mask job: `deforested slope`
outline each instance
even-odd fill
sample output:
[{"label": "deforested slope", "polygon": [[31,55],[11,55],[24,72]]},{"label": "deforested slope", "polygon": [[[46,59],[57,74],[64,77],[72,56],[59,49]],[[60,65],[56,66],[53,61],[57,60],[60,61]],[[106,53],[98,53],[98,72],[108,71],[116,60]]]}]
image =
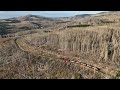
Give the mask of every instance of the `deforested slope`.
[{"label": "deforested slope", "polygon": [[[68,22],[63,20],[64,22],[60,21],[60,22],[55,21],[55,24],[51,23],[52,27],[40,29],[35,29],[24,31],[24,30],[16,33],[12,33],[13,37],[9,39],[5,37],[5,38],[1,39],[0,50],[0,62],[2,67],[0,67],[0,78],[41,78],[45,79],[49,78],[64,79],[69,78],[67,79],[78,78],[98,78],[96,79],[103,78],[114,78],[119,77],[120,65],[120,14],[118,13],[112,13],[112,12],[107,14],[95,15],[83,18],[72,19],[72,20]],[[37,23],[39,23],[38,17],[34,17],[34,19],[32,15],[32,19],[30,19],[33,23],[33,20],[37,20]],[[19,19],[23,22],[29,21],[28,20],[28,18],[22,18],[24,17],[20,18]],[[10,36],[8,33],[8,37]]]}]

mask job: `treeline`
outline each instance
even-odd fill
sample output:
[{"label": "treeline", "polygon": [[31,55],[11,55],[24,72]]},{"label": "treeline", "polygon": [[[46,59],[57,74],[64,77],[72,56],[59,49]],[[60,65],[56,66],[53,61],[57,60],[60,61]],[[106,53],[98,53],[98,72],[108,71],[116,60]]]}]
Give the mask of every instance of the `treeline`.
[{"label": "treeline", "polygon": [[13,20],[7,19],[4,21],[9,21],[5,23],[20,23],[22,21],[18,20]]},{"label": "treeline", "polygon": [[84,25],[81,24],[79,25],[75,25],[67,26],[67,28],[76,27],[86,27],[91,26],[93,25],[83,24]]},{"label": "treeline", "polygon": [[6,34],[8,33],[7,30],[9,27],[9,25],[5,23],[1,22],[0,23],[0,33],[1,37]]}]

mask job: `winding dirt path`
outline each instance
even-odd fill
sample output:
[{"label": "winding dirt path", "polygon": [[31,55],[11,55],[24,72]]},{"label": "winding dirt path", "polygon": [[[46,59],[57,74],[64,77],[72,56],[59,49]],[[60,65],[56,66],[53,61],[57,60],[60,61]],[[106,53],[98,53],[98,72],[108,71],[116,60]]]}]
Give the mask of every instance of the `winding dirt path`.
[{"label": "winding dirt path", "polygon": [[29,53],[29,52],[36,56],[38,56],[38,57],[42,55],[39,53],[44,53],[57,56],[59,58],[65,62],[66,64],[68,62],[76,64],[86,68],[94,71],[95,72],[99,72],[105,75],[107,74],[107,75],[111,76],[115,76],[115,73],[109,71],[108,70],[106,74],[106,68],[103,68],[97,67],[97,64],[96,66],[88,64],[84,62],[80,61],[80,58],[74,57],[72,57],[64,55],[59,54],[52,51],[44,50],[43,49],[31,46],[26,43],[24,43],[26,42],[22,40],[25,40],[21,38],[23,37],[19,37],[15,39],[15,43],[19,49],[25,52]]}]

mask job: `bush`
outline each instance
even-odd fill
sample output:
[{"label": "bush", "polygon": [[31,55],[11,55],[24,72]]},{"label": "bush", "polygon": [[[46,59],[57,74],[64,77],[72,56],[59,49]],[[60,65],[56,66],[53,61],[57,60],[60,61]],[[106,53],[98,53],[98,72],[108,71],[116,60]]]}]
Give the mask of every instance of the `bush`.
[{"label": "bush", "polygon": [[113,79],[120,79],[120,72],[119,70],[114,78],[113,76]]},{"label": "bush", "polygon": [[74,74],[74,79],[83,79],[83,76],[81,74],[77,73]]},{"label": "bush", "polygon": [[20,29],[31,30],[31,28],[26,26],[22,27],[18,28]]}]

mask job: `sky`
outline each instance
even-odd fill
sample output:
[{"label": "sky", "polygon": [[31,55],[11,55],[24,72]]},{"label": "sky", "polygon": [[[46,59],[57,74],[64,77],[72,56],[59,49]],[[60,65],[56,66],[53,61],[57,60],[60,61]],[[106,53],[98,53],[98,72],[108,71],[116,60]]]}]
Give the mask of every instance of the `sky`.
[{"label": "sky", "polygon": [[48,17],[65,17],[72,16],[80,14],[94,14],[102,12],[106,12],[104,11],[0,11],[0,19],[10,18],[15,17],[24,16],[30,14],[34,15],[38,15]]}]

